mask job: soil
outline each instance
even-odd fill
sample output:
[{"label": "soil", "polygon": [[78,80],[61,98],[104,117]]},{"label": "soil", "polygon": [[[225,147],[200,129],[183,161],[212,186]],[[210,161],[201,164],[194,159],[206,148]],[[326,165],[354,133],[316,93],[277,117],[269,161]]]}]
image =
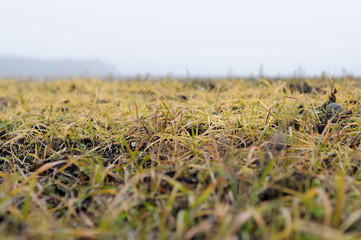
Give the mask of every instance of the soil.
[{"label": "soil", "polygon": [[289,195],[291,194],[281,190],[279,189],[281,188],[285,188],[299,192],[304,192],[311,188],[312,182],[316,178],[305,173],[297,171],[296,171],[287,177],[277,180],[272,181],[271,179],[270,183],[275,187],[270,186],[260,192],[258,196],[259,201],[268,201],[276,199],[280,197]]}]

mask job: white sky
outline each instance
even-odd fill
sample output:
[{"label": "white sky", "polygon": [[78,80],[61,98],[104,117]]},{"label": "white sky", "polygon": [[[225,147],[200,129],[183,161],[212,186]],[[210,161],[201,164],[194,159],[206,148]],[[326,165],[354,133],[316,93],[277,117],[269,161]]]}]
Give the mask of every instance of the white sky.
[{"label": "white sky", "polygon": [[262,64],[265,73],[271,75],[290,75],[301,66],[307,75],[318,74],[325,71],[332,75],[342,73],[343,67],[349,73],[361,75],[361,0],[355,0],[180,0],[176,1],[170,0],[0,0],[0,55],[10,55],[51,59],[63,58],[100,59],[116,65],[121,75],[142,73],[184,75],[187,68],[191,75],[257,75]]}]

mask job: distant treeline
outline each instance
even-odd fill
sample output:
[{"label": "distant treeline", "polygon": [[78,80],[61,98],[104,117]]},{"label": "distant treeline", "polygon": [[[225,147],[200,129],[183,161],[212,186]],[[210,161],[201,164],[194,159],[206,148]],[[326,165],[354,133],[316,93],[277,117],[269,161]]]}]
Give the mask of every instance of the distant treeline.
[{"label": "distant treeline", "polygon": [[48,78],[61,77],[84,76],[108,76],[116,73],[116,67],[102,61],[98,60],[76,60],[72,59],[50,60],[43,60],[30,58],[12,57],[0,57],[0,77],[7,78]]}]

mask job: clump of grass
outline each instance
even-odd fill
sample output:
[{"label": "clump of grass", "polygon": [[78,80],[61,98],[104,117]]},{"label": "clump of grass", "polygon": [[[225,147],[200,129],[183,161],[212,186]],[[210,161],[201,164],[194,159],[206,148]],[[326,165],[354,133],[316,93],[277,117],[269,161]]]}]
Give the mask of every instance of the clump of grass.
[{"label": "clump of grass", "polygon": [[123,81],[92,79],[73,79],[62,81],[42,82],[0,80],[1,97],[5,103],[0,110],[0,232],[4,238],[107,239],[341,239],[360,238],[360,153],[360,113],[359,99],[361,88],[358,79],[341,79],[336,81],[337,101],[348,114],[325,119],[316,109],[328,100],[331,82],[323,79],[282,80],[212,79],[205,81],[182,81],[162,79]]}]

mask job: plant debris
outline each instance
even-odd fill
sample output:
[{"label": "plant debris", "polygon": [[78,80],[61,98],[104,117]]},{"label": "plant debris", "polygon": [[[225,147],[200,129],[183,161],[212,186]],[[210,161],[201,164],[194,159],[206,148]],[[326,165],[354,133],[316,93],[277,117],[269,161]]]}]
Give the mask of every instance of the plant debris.
[{"label": "plant debris", "polygon": [[3,238],[28,239],[263,239],[347,239],[360,238],[358,214],[361,173],[360,162],[361,136],[360,105],[357,100],[360,94],[359,79],[345,79],[333,84],[329,93],[323,93],[330,82],[323,79],[301,79],[297,82],[293,79],[204,79],[166,80],[162,79],[104,80],[94,78],[46,82],[11,80],[1,80],[0,127],[0,233]]}]

